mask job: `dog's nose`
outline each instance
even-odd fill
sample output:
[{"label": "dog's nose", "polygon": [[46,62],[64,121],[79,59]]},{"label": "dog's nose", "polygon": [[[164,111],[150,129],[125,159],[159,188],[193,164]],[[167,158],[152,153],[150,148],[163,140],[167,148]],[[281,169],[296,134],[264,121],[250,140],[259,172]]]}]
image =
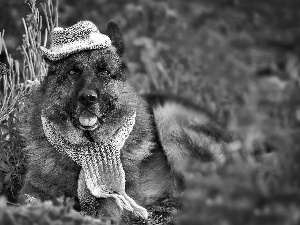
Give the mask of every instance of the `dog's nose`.
[{"label": "dog's nose", "polygon": [[92,90],[81,90],[78,94],[77,99],[80,103],[86,106],[88,106],[92,105],[96,103],[98,99],[98,96],[96,92]]}]

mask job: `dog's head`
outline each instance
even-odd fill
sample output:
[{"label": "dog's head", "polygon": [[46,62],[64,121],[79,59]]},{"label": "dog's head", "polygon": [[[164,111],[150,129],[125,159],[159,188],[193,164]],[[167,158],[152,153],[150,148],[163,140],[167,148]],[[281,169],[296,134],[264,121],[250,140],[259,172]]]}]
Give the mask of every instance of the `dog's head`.
[{"label": "dog's head", "polygon": [[118,26],[113,22],[108,23],[106,33],[112,42],[111,46],[105,48],[92,50],[86,50],[75,53],[57,61],[45,60],[49,65],[48,73],[43,82],[41,89],[43,93],[42,109],[42,113],[45,118],[57,127],[58,131],[66,138],[71,139],[83,133],[90,140],[104,140],[116,132],[124,123],[124,119],[131,115],[136,109],[136,93],[127,81],[129,73],[127,68],[123,60],[124,45],[122,35]]}]

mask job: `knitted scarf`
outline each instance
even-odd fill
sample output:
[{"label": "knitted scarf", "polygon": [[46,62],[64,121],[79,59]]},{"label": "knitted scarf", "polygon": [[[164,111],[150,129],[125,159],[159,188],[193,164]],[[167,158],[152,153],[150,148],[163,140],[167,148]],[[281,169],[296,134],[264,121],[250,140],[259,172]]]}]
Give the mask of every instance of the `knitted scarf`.
[{"label": "knitted scarf", "polygon": [[[59,152],[69,157],[82,167],[81,172],[84,176],[87,188],[90,190],[91,194],[98,198],[106,198],[110,197],[114,198],[121,209],[125,208],[130,211],[143,218],[147,218],[148,214],[146,209],[140,206],[130,197],[125,193],[125,174],[120,157],[120,151],[134,126],[136,113],[126,119],[124,125],[105,143],[90,142],[82,144],[74,144],[65,139],[58,131],[58,129],[55,124],[49,121],[46,117],[42,116],[41,117],[44,132],[51,145]],[[79,193],[84,190],[78,190]]]}]

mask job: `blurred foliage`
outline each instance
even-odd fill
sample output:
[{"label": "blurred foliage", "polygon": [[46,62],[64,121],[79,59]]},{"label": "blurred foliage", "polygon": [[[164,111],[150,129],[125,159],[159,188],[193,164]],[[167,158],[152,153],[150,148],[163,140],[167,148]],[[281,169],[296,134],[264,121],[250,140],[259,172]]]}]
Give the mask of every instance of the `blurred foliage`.
[{"label": "blurred foliage", "polygon": [[[84,1],[58,0],[58,25],[64,27],[72,25],[79,20],[91,20],[104,32],[105,26],[110,19],[116,21],[123,31],[126,45],[126,60],[132,73],[132,83],[141,93],[150,91],[167,92],[183,96],[204,107],[215,114],[229,132],[233,133],[235,140],[227,149],[229,160],[221,169],[212,164],[200,164],[194,161],[186,171],[187,190],[183,197],[183,209],[178,214],[174,222],[180,224],[299,224],[299,172],[300,160],[299,138],[300,109],[299,74],[300,2],[296,0],[251,0],[190,0],[186,1],[174,0],[132,0],[128,1],[88,0]],[[25,17],[26,24],[30,24],[33,16],[25,16],[32,11],[20,0],[0,0],[0,29],[5,28],[5,42],[8,50],[17,59],[26,59],[26,53],[35,57],[28,58],[31,66],[20,67],[20,73],[9,72],[15,76],[24,76],[31,80],[39,79],[44,68],[38,56],[37,45],[33,49],[33,53],[28,53],[30,46],[16,50],[18,45],[26,44],[26,34],[22,41],[23,27],[21,17]],[[11,195],[16,194],[22,183],[24,161],[20,152],[21,144],[19,135],[18,108],[13,112],[7,107],[5,113],[10,116],[0,124],[1,131],[0,142],[0,193],[5,194],[11,202],[15,200]],[[7,54],[2,52],[0,59],[7,64],[10,71],[16,71],[16,67],[6,61]],[[50,31],[52,27],[44,20],[40,23]],[[44,37],[43,31],[36,40],[39,44]],[[42,13],[41,1],[37,0],[37,5]],[[48,15],[53,19],[55,15]]]},{"label": "blurred foliage", "polygon": [[292,134],[290,138],[295,140],[293,147],[279,154],[281,159],[272,170],[269,168],[256,163],[252,157],[247,156],[235,151],[225,165],[219,168],[212,164],[199,164],[199,162],[195,162],[190,165],[185,176],[187,184],[187,189],[184,194],[183,209],[175,219],[175,224],[200,224],[207,225],[211,224],[220,225],[226,224],[233,225],[255,225],[259,224],[270,225],[280,225],[285,224],[294,225],[299,224],[300,218],[299,208],[300,206],[299,177],[298,172],[300,168],[299,133]]},{"label": "blurred foliage", "polygon": [[34,205],[22,206],[18,206],[18,205],[7,207],[5,198],[1,197],[0,200],[0,224],[11,225],[34,225],[32,224],[41,225],[79,225],[110,225],[109,221],[105,219],[100,220],[89,217],[88,216],[82,217],[79,213],[72,209],[73,205],[72,200],[68,199],[65,200],[61,199],[59,205],[54,206],[52,202],[48,201],[38,204]]}]

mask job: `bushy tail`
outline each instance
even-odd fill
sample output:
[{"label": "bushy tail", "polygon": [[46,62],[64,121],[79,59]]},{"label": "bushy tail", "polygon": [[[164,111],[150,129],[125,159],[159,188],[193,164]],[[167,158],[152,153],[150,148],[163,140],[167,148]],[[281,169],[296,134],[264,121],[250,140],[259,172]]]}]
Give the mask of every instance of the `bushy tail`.
[{"label": "bushy tail", "polygon": [[154,102],[154,114],[159,135],[162,145],[172,169],[180,174],[184,171],[191,159],[198,159],[204,162],[208,162],[213,161],[221,164],[225,162],[224,144],[230,140],[230,136],[215,122],[212,119],[206,112],[179,101],[167,99],[166,101]]}]

